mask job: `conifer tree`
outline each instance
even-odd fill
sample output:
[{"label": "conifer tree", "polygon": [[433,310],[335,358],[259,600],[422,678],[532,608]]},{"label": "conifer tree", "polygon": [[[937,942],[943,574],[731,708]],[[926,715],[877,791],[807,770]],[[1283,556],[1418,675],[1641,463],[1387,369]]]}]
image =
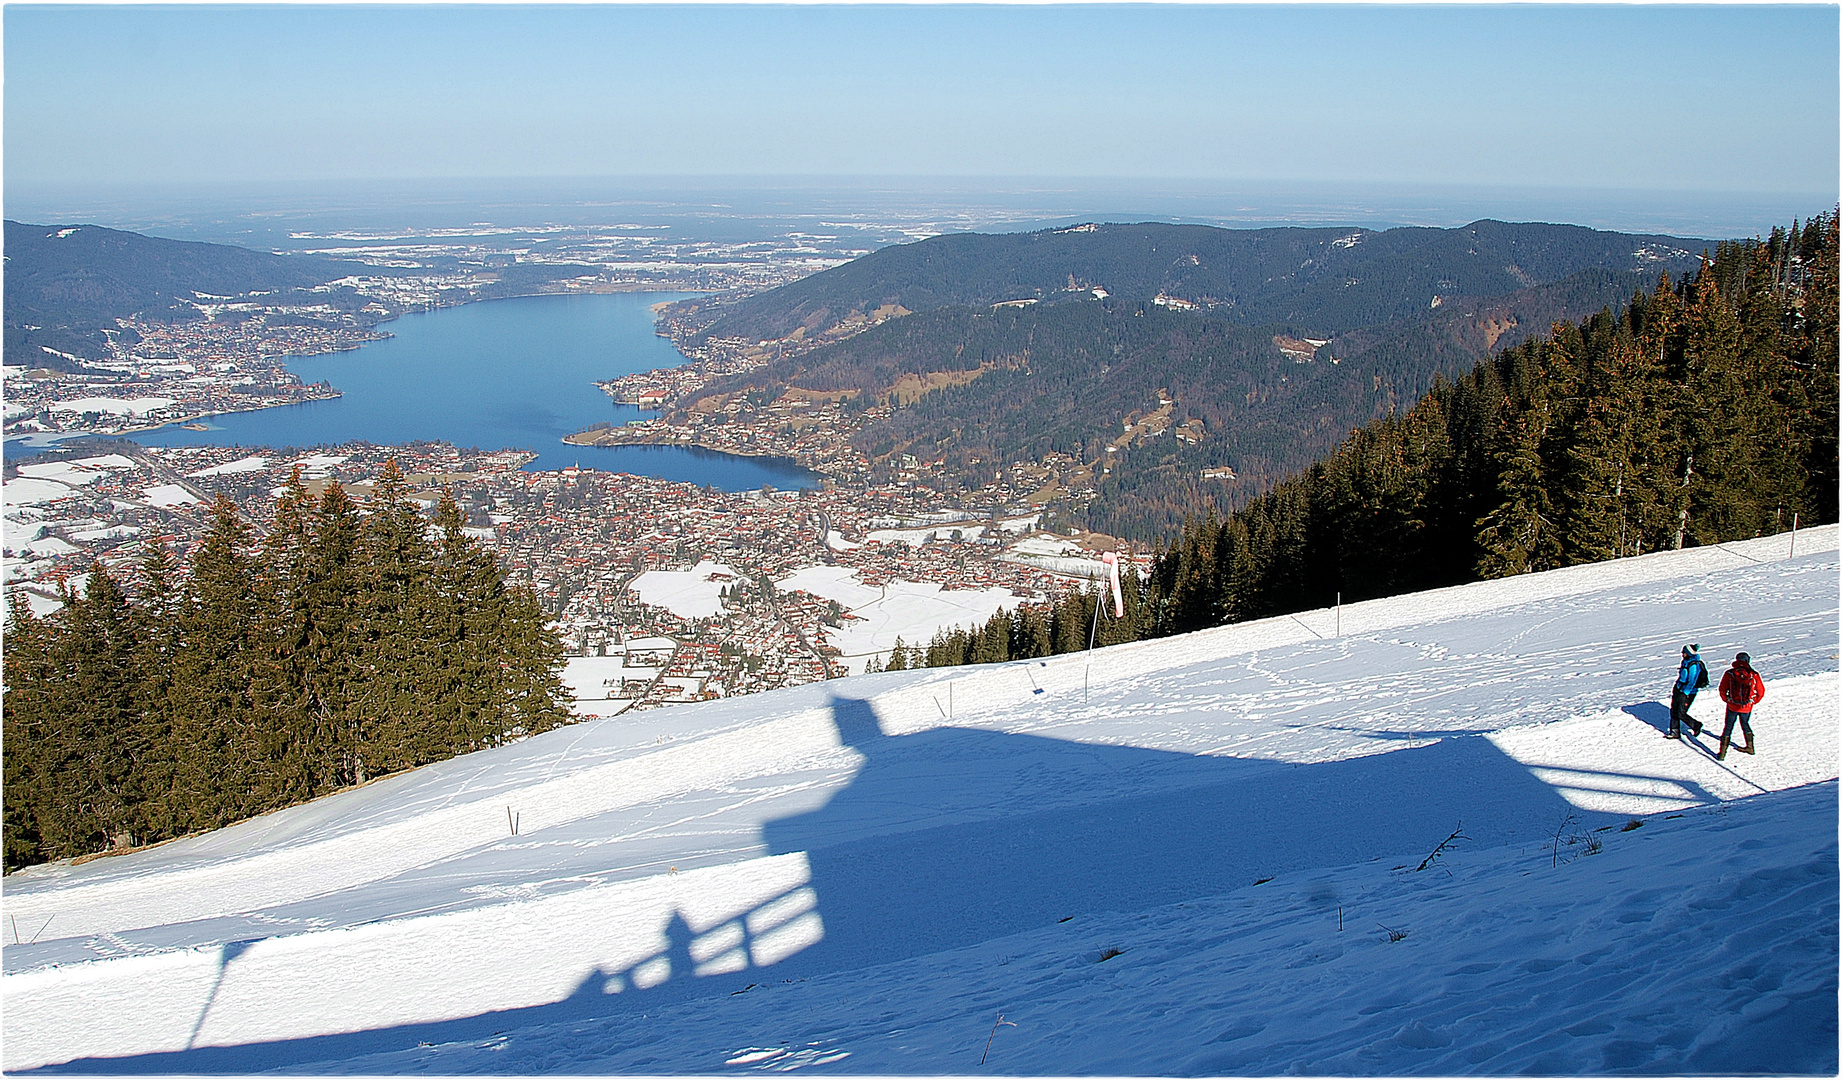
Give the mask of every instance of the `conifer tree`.
[{"label": "conifer tree", "polygon": [[1480,577],[1492,578],[1556,568],[1562,555],[1541,446],[1546,433],[1549,409],[1545,401],[1516,415],[1500,455],[1499,506],[1479,522],[1479,541],[1484,553],[1477,570]]},{"label": "conifer tree", "polygon": [[167,707],[176,751],[173,776],[174,825],[185,831],[216,827],[262,809],[262,779],[256,767],[252,692],[258,627],[252,563],[245,549],[249,532],[228,499],[220,495],[212,507],[212,525],[192,558],[192,570],[177,615],[177,646]]},{"label": "conifer tree", "polygon": [[1049,616],[1041,606],[1033,604],[1019,606],[1016,622],[1016,637],[1012,650],[1013,655],[1034,658],[1052,655],[1052,629]]},{"label": "conifer tree", "polygon": [[1760,524],[1754,489],[1758,466],[1750,416],[1759,406],[1756,384],[1743,367],[1739,323],[1731,306],[1719,293],[1712,264],[1705,262],[1691,289],[1692,298],[1685,313],[1683,340],[1683,370],[1688,390],[1679,413],[1685,457],[1687,504],[1682,524],[1687,542],[1698,545],[1757,535]]},{"label": "conifer tree", "polygon": [[1667,471],[1674,458],[1659,419],[1657,368],[1626,334],[1612,344],[1604,360],[1583,385],[1583,402],[1571,438],[1561,454],[1561,542],[1568,562],[1593,561],[1638,554],[1657,546],[1667,525]]},{"label": "conifer tree", "polygon": [[53,628],[32,612],[22,593],[9,594],[4,656],[6,694],[3,720],[5,753],[0,755],[0,766],[4,772],[4,839],[5,869],[10,870],[56,856],[47,849],[40,819],[49,816],[51,750],[55,738],[57,678],[51,656],[56,642]]},{"label": "conifer tree", "polygon": [[138,597],[130,612],[136,621],[138,654],[133,664],[138,679],[137,708],[145,737],[137,767],[138,827],[148,840],[179,835],[173,796],[177,751],[171,714],[167,707],[173,690],[173,666],[179,651],[178,618],[182,595],[176,563],[163,543],[156,539],[146,544],[138,570]]},{"label": "conifer tree", "polygon": [[129,846],[137,833],[136,807],[148,794],[141,790],[135,764],[149,753],[154,739],[144,719],[138,662],[144,655],[138,636],[141,628],[122,589],[98,562],[90,568],[82,596],[71,599],[63,652],[62,677],[70,702],[65,722],[72,756],[60,771],[69,797],[85,809],[76,819],[75,840],[67,850],[81,850],[82,842]]}]

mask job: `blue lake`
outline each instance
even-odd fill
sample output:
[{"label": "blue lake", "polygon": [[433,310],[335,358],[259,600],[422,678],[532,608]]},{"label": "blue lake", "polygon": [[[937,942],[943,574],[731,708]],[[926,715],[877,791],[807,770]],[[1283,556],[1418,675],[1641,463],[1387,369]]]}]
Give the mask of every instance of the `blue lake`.
[{"label": "blue lake", "polygon": [[192,431],[173,426],[131,437],[152,446],[220,445],[302,447],[362,440],[381,445],[433,439],[480,449],[522,448],[539,454],[527,469],[554,469],[575,465],[609,472],[626,472],[738,491],[769,485],[784,489],[816,487],[820,477],[786,460],[742,457],[683,447],[577,447],[561,443],[564,436],[604,421],[618,425],[643,415],[634,407],[614,403],[593,381],[686,362],[667,339],[655,335],[652,306],[686,294],[622,293],[540,296],[480,302],[404,316],[381,327],[394,336],[347,352],[289,359],[289,367],[308,382],[325,380],[344,392],[342,398],[208,418],[209,431]]}]

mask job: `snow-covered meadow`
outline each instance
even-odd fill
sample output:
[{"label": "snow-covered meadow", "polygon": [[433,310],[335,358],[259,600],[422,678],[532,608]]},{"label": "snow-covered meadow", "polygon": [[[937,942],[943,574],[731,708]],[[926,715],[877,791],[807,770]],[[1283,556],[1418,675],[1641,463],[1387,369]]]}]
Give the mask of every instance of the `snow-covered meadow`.
[{"label": "snow-covered meadow", "polygon": [[936,583],[897,580],[881,586],[867,586],[851,568],[835,566],[808,566],[774,581],[776,588],[786,591],[796,590],[836,602],[850,614],[844,625],[826,633],[827,643],[841,650],[839,662],[855,674],[861,674],[873,658],[884,663],[899,641],[905,646],[924,645],[942,630],[978,628],[1000,610],[1012,609],[1027,599],[1001,587],[948,589]]},{"label": "snow-covered meadow", "polygon": [[728,565],[705,560],[686,570],[650,570],[636,576],[629,585],[643,603],[660,606],[686,619],[708,618],[718,615],[723,611],[722,592],[737,581],[736,571]]},{"label": "snow-covered meadow", "polygon": [[[1836,1073],[1838,547],[1834,527],[1782,536],[1382,600],[1043,661],[884,674],[589,722],[133,855],[30,869],[7,879],[3,1065],[94,1072],[705,1072],[809,1069],[864,1073]],[[1766,678],[1756,755],[1713,760],[1712,731],[1685,743],[1661,739],[1678,648],[1699,641],[1715,675],[1743,648]],[[1694,714],[1717,722],[1719,704],[1705,694]]]}]

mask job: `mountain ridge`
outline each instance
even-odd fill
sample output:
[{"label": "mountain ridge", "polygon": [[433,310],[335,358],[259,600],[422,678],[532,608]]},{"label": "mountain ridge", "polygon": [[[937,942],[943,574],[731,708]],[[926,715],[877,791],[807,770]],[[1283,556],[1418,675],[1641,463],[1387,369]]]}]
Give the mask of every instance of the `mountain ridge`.
[{"label": "mountain ridge", "polygon": [[197,295],[236,296],[261,291],[290,290],[321,285],[348,275],[370,271],[361,263],[311,256],[274,254],[221,244],[173,240],[91,225],[35,225],[8,220],[4,223],[6,260],[4,311],[5,363],[55,366],[60,358],[38,347],[45,346],[79,358],[100,358],[109,355],[102,329],[113,328],[114,320],[150,312],[179,322],[200,317],[190,305]]},{"label": "mountain ridge", "polygon": [[[1225,314],[1243,323],[1316,323],[1309,328],[1329,334],[1409,315],[1436,295],[1493,296],[1559,280],[1588,267],[1642,271],[1651,285],[1660,271],[1678,275],[1691,269],[1714,241],[1606,232],[1570,225],[1481,221],[1455,229],[1407,227],[1378,232],[1359,228],[1224,229],[1205,225],[1099,224],[1026,233],[950,234],[885,249],[729,306],[690,339],[694,343],[720,336],[777,339],[802,331],[815,337],[848,317],[894,304],[911,311],[1029,299],[1045,302],[1102,289],[1122,299],[1150,301],[1161,294]],[[690,300],[677,310],[693,310],[704,302]]]}]

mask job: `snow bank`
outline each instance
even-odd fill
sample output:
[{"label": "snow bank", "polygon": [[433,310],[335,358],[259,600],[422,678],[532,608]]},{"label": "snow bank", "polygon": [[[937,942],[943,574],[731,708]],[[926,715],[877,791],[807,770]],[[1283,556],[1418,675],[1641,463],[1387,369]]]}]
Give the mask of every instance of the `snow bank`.
[{"label": "snow bank", "polygon": [[632,702],[629,698],[613,698],[613,692],[619,689],[621,679],[638,677],[633,671],[624,667],[625,656],[618,654],[611,656],[567,657],[561,679],[573,699],[573,708],[578,716],[611,716],[623,710]]},{"label": "snow bank", "polygon": [[835,566],[804,567],[774,582],[778,589],[804,592],[837,602],[854,616],[840,629],[827,631],[827,641],[844,652],[843,663],[860,674],[872,656],[886,656],[900,637],[905,645],[924,644],[941,630],[979,627],[998,611],[1014,607],[1025,598],[999,587],[976,589],[947,589],[938,584],[893,581],[884,586],[865,585],[853,569]]},{"label": "snow bank", "polygon": [[58,536],[45,536],[24,545],[23,553],[37,557],[53,557],[77,552],[82,549]]},{"label": "snow bank", "polygon": [[303,479],[324,479],[332,476],[334,467],[349,460],[349,455],[308,454],[281,466],[285,470],[300,468]]},{"label": "snow bank", "polygon": [[835,600],[847,610],[878,601],[886,594],[883,588],[864,584],[856,571],[848,567],[836,566],[810,566],[800,568],[774,582],[776,588],[784,592],[803,591],[824,599]]},{"label": "snow bank", "polygon": [[891,582],[880,598],[850,608],[855,618],[827,634],[828,641],[840,650],[852,671],[860,672],[872,656],[886,655],[900,637],[905,645],[924,645],[942,630],[979,628],[999,611],[1012,608],[1025,599],[1000,586],[977,589],[946,589],[936,583]]},{"label": "snow bank", "polygon": [[42,618],[58,610],[65,605],[61,601],[26,590],[11,590],[7,595],[8,599],[22,600],[34,615]]},{"label": "snow bank", "polygon": [[969,541],[977,539],[983,535],[986,526],[967,521],[920,528],[871,530],[866,533],[865,542],[879,544],[902,543],[912,547],[918,547],[930,542],[953,539],[955,533],[959,533],[958,540]]}]

